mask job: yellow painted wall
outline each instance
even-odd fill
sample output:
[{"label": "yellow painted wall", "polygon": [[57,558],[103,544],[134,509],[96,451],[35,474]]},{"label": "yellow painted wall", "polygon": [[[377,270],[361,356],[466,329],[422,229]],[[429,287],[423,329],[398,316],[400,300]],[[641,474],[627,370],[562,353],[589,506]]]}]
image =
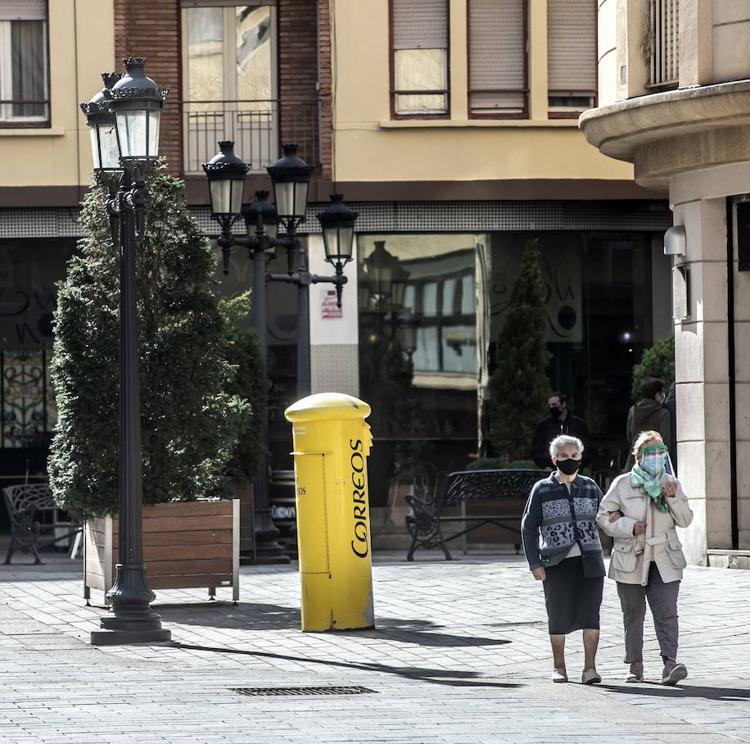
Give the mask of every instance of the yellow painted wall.
[{"label": "yellow painted wall", "polygon": [[114,29],[113,0],[50,0],[48,26],[49,35],[51,122],[50,128],[16,129],[0,129],[0,187],[17,186],[67,186],[89,183],[92,165],[89,135],[78,102],[89,100],[103,85],[98,73],[114,69]]},{"label": "yellow painted wall", "polygon": [[450,28],[451,40],[450,69],[451,95],[451,120],[391,120],[390,109],[388,0],[331,0],[334,85],[334,178],[340,181],[371,181],[537,179],[579,178],[632,179],[632,166],[605,157],[585,142],[575,120],[548,120],[547,111],[546,0],[528,0],[530,106],[531,120],[469,120],[467,113],[467,51],[466,0],[451,0]]}]

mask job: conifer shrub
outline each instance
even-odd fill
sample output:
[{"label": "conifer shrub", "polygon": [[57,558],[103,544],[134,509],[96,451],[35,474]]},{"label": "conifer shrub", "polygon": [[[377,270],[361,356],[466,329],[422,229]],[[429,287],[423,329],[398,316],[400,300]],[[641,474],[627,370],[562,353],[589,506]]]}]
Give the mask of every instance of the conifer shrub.
[{"label": "conifer shrub", "polygon": [[[149,174],[145,240],[138,250],[137,269],[144,505],[221,496],[228,463],[237,456],[240,437],[251,429],[256,415],[247,396],[237,392],[238,364],[233,362],[232,337],[211,286],[215,259],[206,237],[199,230],[186,206],[183,183],[158,169]],[[66,279],[59,284],[51,378],[58,409],[58,421],[48,464],[51,489],[60,506],[94,517],[118,510],[119,392],[119,260],[111,240],[106,206],[107,190],[95,185],[84,198],[81,215],[83,237],[69,262]]]}]

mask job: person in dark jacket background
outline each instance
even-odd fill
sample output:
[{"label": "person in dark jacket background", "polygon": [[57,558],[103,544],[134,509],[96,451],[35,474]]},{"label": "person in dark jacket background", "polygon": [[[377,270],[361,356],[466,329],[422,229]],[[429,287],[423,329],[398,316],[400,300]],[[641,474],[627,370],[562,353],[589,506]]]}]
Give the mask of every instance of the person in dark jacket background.
[{"label": "person in dark jacket background", "polygon": [[659,433],[668,449],[672,450],[672,428],[670,412],[664,407],[665,397],[665,384],[663,380],[656,378],[648,378],[641,384],[639,401],[629,408],[626,427],[626,435],[630,448],[629,455],[623,472],[631,470],[635,462],[634,456],[632,451],[634,442],[642,431],[655,431]]},{"label": "person in dark jacket background", "polygon": [[537,466],[551,470],[555,469],[549,453],[549,447],[552,440],[561,435],[566,435],[578,438],[583,442],[584,448],[587,444],[588,434],[587,427],[583,419],[570,413],[568,406],[568,396],[563,392],[555,392],[548,398],[549,415],[538,424],[535,431],[532,448],[532,458]]}]

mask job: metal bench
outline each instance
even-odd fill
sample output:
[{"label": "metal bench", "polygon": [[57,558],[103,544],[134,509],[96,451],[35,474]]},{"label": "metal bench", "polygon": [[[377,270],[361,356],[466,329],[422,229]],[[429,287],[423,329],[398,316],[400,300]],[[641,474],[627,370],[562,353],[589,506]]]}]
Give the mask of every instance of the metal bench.
[{"label": "metal bench", "polygon": [[[58,521],[57,516],[59,509],[52,496],[49,486],[44,483],[8,486],[2,489],[11,524],[11,540],[4,564],[9,565],[16,550],[26,553],[31,552],[37,565],[42,563],[37,548],[55,544],[68,539],[79,532],[81,528],[75,521]],[[56,534],[60,528],[66,529],[63,535]],[[48,519],[44,519],[45,514],[49,515]]]},{"label": "metal bench", "polygon": [[[406,517],[406,528],[413,540],[406,559],[412,562],[414,553],[420,547],[425,549],[440,548],[445,555],[446,560],[453,560],[446,543],[463,537],[485,525],[492,524],[512,534],[517,553],[520,548],[521,539],[520,522],[524,506],[533,485],[548,476],[548,472],[541,470],[475,470],[453,472],[444,477],[433,500],[426,502],[411,494],[404,497],[414,513]],[[479,501],[497,501],[498,510],[489,514],[466,514],[466,503]],[[445,537],[442,528],[443,524],[453,524],[464,528]]]}]

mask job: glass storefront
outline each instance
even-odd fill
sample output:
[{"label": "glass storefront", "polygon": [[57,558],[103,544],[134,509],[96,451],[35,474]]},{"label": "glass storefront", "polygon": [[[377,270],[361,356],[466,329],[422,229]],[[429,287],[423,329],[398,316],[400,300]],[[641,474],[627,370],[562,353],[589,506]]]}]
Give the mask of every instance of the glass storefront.
[{"label": "glass storefront", "polygon": [[[619,233],[568,231],[506,232],[479,234],[399,234],[359,236],[360,396],[374,406],[371,421],[376,443],[370,461],[372,506],[387,509],[395,523],[400,520],[404,494],[413,491],[430,496],[440,474],[463,468],[476,458],[484,440],[479,423],[486,429],[485,392],[508,302],[520,269],[521,254],[530,240],[537,240],[542,252],[542,275],[546,286],[550,388],[569,393],[572,409],[586,420],[591,434],[592,468],[616,468],[625,460],[625,423],[630,401],[631,369],[654,339],[653,328],[668,328],[669,301],[653,307],[655,269],[668,259],[652,250],[650,233]],[[660,291],[669,294],[668,283]]]},{"label": "glass storefront", "polygon": [[[49,364],[51,356],[56,282],[64,278],[66,261],[72,254],[75,240],[20,239],[0,241],[0,412],[2,419],[2,430],[0,434],[0,488],[45,473],[49,441],[56,421],[56,411],[49,379]],[[0,526],[7,529],[8,523],[4,509],[0,509]]]}]

